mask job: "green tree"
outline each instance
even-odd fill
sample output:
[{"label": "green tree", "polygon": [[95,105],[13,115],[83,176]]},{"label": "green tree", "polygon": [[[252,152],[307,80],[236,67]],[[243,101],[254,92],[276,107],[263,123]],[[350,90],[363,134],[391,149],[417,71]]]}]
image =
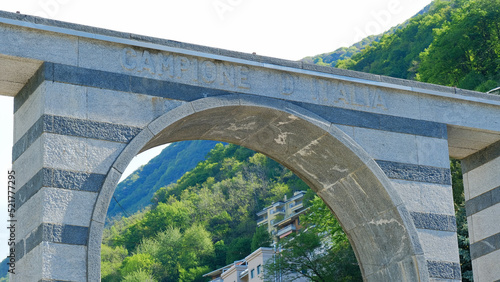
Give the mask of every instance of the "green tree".
[{"label": "green tree", "polygon": [[485,83],[491,84],[492,79],[498,81],[498,72],[500,68],[500,0],[470,0],[463,2],[460,8],[454,11],[450,21],[446,23],[440,28],[435,30],[434,40],[427,50],[420,55],[422,62],[419,68],[418,77],[421,81],[470,89],[476,89]]},{"label": "green tree", "polygon": [[242,238],[237,238],[235,239],[229,244],[227,252],[226,260],[226,264],[232,263],[232,262],[243,259],[251,253],[251,246],[252,238],[250,237],[240,237]]},{"label": "green tree", "polygon": [[362,281],[362,276],[355,255],[350,245],[347,237],[340,225],[329,209],[319,197],[315,196],[311,202],[311,205],[306,215],[301,216],[301,221],[305,229],[301,232],[293,236],[286,237],[278,243],[280,251],[275,260],[267,262],[265,266],[265,277],[266,281],[271,281],[281,275],[286,277],[291,280],[303,277],[309,278],[313,281]]},{"label": "green tree", "polygon": [[142,270],[138,270],[138,271],[133,272],[124,277],[123,282],[155,282],[157,281],[151,274],[146,271]]},{"label": "green tree", "polygon": [[271,247],[273,242],[271,236],[268,231],[267,227],[265,225],[258,227],[257,227],[255,232],[252,238],[251,245],[251,252],[255,251],[256,250],[261,247]]},{"label": "green tree", "polygon": [[101,276],[103,282],[112,282],[121,280],[121,275],[119,271],[125,258],[127,257],[128,253],[126,249],[122,246],[114,247],[110,247],[102,243],[101,248]]},{"label": "green tree", "polygon": [[150,274],[158,265],[158,261],[149,254],[143,253],[138,253],[124,259],[121,269],[120,270],[121,275],[124,277],[128,276],[128,275],[138,271],[145,271]]},{"label": "green tree", "polygon": [[459,252],[462,275],[462,280],[467,282],[469,281],[473,281],[472,268],[472,264],[470,254],[468,227],[465,209],[465,201],[463,179],[461,165],[460,161],[452,159],[450,163],[454,202],[457,225],[457,232],[459,248]]}]

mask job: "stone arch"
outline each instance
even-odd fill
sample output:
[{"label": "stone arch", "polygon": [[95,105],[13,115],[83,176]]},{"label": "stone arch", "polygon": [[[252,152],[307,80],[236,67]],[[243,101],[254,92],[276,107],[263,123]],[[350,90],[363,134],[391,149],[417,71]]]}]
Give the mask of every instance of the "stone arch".
[{"label": "stone arch", "polygon": [[263,153],[286,166],[307,183],[328,205],[340,222],[348,236],[358,259],[363,276],[365,281],[429,281],[429,275],[416,230],[409,213],[387,177],[372,158],[348,136],[334,125],[311,112],[291,103],[281,100],[236,94],[201,99],[186,103],[166,113],[152,122],[128,144],[113,164],[100,191],[92,216],[88,246],[88,280],[94,281],[90,276],[98,277],[100,273],[100,248],[103,226],[108,206],[122,172],[136,154],[161,144],[187,140],[214,140],[232,143]]}]

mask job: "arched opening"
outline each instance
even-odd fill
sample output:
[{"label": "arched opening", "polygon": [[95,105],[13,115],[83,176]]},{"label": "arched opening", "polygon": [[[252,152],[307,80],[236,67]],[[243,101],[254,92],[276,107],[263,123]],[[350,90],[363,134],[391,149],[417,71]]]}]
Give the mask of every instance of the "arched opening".
[{"label": "arched opening", "polygon": [[153,121],[128,145],[115,162],[107,177],[99,196],[93,213],[88,248],[88,273],[99,273],[100,265],[100,247],[104,218],[111,198],[122,171],[136,154],[158,145],[185,140],[216,140],[243,146],[266,155],[287,167],[304,181],[322,198],[338,219],[349,238],[357,257],[364,279],[368,281],[411,281],[428,280],[426,265],[415,228],[408,213],[398,195],[373,159],[349,137],[333,125],[310,112],[291,103],[278,100],[241,95],[228,96],[202,99],[181,105]]}]

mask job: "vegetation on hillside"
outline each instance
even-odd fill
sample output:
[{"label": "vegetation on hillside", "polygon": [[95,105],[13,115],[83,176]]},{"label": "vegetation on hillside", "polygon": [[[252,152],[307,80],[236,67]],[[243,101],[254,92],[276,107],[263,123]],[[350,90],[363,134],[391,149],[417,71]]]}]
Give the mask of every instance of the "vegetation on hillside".
[{"label": "vegetation on hillside", "polygon": [[239,146],[218,144],[208,155],[206,160],[201,162],[192,170],[183,175],[176,183],[161,188],[153,195],[151,208],[122,219],[104,232],[102,251],[102,281],[120,281],[140,277],[154,281],[206,281],[201,275],[249,255],[252,250],[270,242],[256,227],[256,212],[287,195],[291,196],[294,191],[307,190],[308,186],[287,169],[261,154]]},{"label": "vegetation on hillside", "polygon": [[[382,38],[351,57],[337,62],[336,67],[407,79],[413,79],[425,82],[439,84],[484,92],[500,86],[500,0],[435,0],[430,7],[429,12],[412,18],[405,27],[392,34],[385,34]],[[467,222],[465,214],[465,202],[463,194],[463,185],[460,162],[452,159],[451,163],[458,238],[463,281],[472,281],[472,269],[469,251],[469,244]]]},{"label": "vegetation on hillside", "polygon": [[151,204],[150,200],[156,191],[162,187],[175,182],[185,173],[195,167],[200,161],[204,160],[206,155],[218,143],[214,141],[205,141],[197,140],[195,141],[187,141],[174,143],[165,148],[161,153],[146,164],[135,171],[124,180],[118,184],[114,194],[114,198],[110,203],[107,214],[107,219],[119,218],[125,214],[130,215],[142,209]]},{"label": "vegetation on hillside", "polygon": [[350,58],[338,61],[336,67],[407,79],[416,79],[420,81],[485,92],[500,85],[499,65],[500,61],[500,0],[437,0],[432,3],[428,12],[412,18],[405,27],[392,34],[386,34],[378,42],[374,42],[363,50]]}]

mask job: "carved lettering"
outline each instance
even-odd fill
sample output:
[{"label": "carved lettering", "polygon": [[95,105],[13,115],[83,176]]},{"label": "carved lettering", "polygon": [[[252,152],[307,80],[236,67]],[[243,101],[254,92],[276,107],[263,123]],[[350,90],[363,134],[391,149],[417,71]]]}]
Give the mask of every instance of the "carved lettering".
[{"label": "carved lettering", "polygon": [[151,57],[151,55],[147,50],[145,51],[144,51],[141,58],[140,63],[139,71],[143,71],[144,70],[148,71],[152,74],[155,74],[156,72],[155,68],[154,63]]},{"label": "carved lettering", "polygon": [[134,70],[137,66],[135,59],[137,56],[137,52],[131,48],[124,48],[122,52],[122,61],[121,59],[122,67],[125,69],[130,71]]},{"label": "carved lettering", "polygon": [[282,77],[281,81],[282,85],[282,91],[281,91],[283,95],[292,95],[295,89],[295,80],[293,76],[289,74],[285,73],[281,75],[283,76]]},{"label": "carved lettering", "polygon": [[337,90],[335,94],[336,97],[335,102],[338,103],[342,102],[346,104],[350,104],[350,99],[351,97],[347,91],[344,84],[343,83],[339,83]]},{"label": "carved lettering", "polygon": [[219,84],[222,85],[223,85],[227,82],[230,86],[234,86],[235,85],[234,80],[234,68],[231,67],[224,64],[219,64],[218,67],[219,72],[218,75]]},{"label": "carved lettering", "polygon": [[[121,59],[121,66],[127,71],[133,71],[158,79],[177,80],[183,83],[189,83],[197,85],[210,85],[224,89],[237,90],[246,90],[251,89],[251,71],[248,67],[220,61],[215,61],[186,56],[182,56],[165,52],[155,52],[146,50],[140,51],[127,47],[122,50]],[[297,93],[308,94],[312,100],[322,104],[333,106],[361,108],[367,108],[387,110],[387,104],[383,90],[374,87],[325,78],[309,78],[311,88],[302,90],[303,83],[298,83],[301,78],[288,72],[277,73],[279,80],[278,91],[287,96]],[[270,81],[274,78],[269,76]]]},{"label": "carved lettering", "polygon": [[236,83],[238,88],[245,89],[250,89],[250,85],[248,81],[249,68],[242,66],[237,66],[236,69]]},{"label": "carved lettering", "polygon": [[221,86],[240,89],[251,89],[250,78],[250,69],[244,66],[237,66],[220,62],[215,62],[207,60],[200,61],[196,58],[191,58],[184,56],[179,56],[165,52],[154,53],[146,50],[140,52],[128,47],[122,50],[121,63],[122,67],[128,71],[135,71],[139,73],[147,73],[159,78],[170,79],[177,79],[185,82],[189,82],[212,84],[216,82]]},{"label": "carved lettering", "polygon": [[174,60],[173,55],[165,55],[161,53],[160,53],[156,56],[158,56],[158,63],[157,74],[161,76],[162,75],[163,75],[165,71],[169,77],[173,78],[174,76]]},{"label": "carved lettering", "polygon": [[217,68],[215,64],[213,62],[209,61],[203,61],[201,65],[201,76],[203,81],[210,84],[214,82],[216,82],[215,81],[217,77]]},{"label": "carved lettering", "polygon": [[176,77],[180,79],[182,78],[184,73],[188,71],[189,71],[191,63],[190,62],[188,58],[184,57],[177,57],[175,61],[176,69]]}]

